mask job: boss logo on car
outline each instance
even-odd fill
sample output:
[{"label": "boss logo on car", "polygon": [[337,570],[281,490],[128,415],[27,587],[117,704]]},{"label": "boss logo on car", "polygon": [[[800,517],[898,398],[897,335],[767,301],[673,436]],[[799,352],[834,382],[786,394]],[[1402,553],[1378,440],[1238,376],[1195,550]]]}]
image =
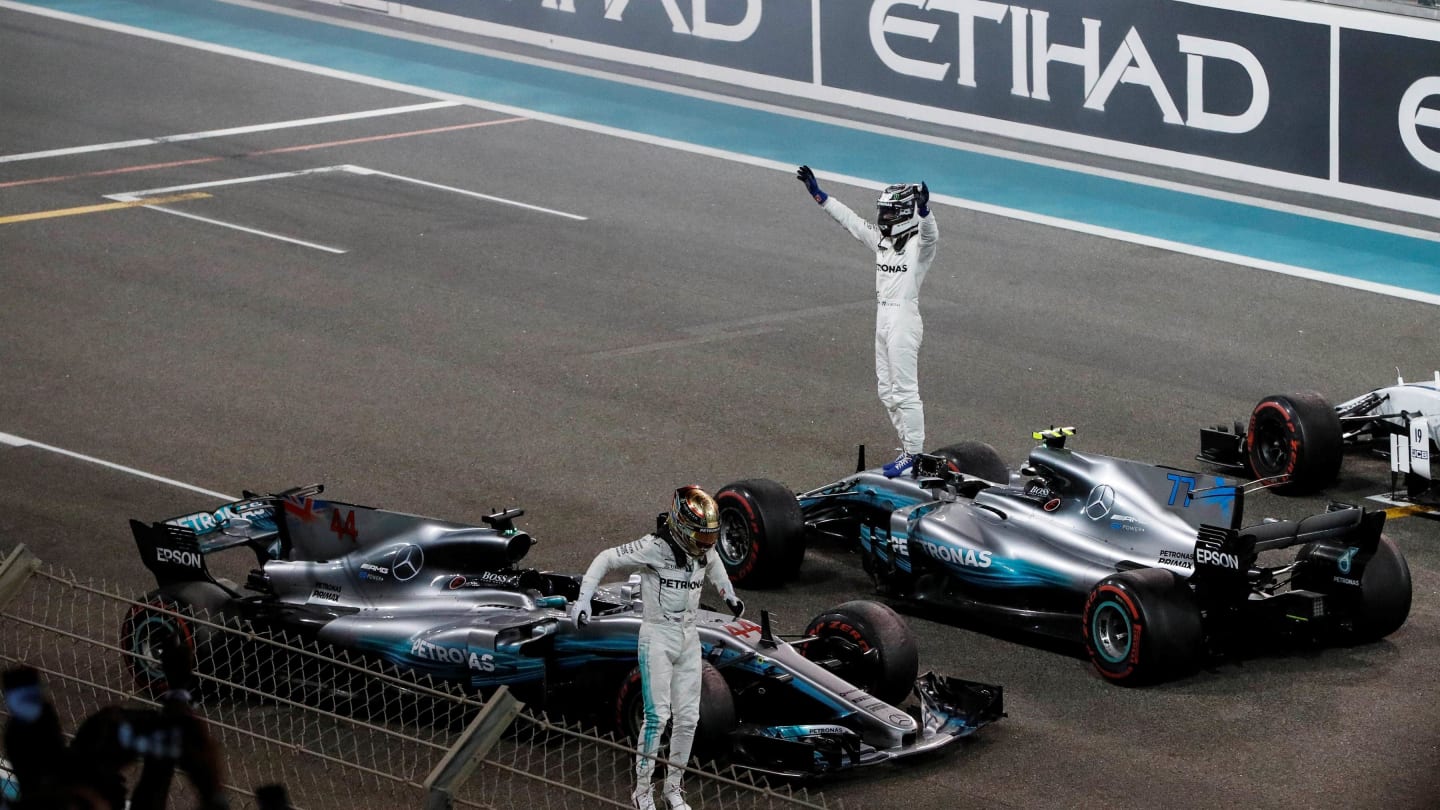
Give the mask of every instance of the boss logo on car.
[{"label": "boss logo on car", "polygon": [[198,569],[203,567],[202,557],[198,551],[184,551],[160,546],[156,551],[156,560],[163,564],[175,564]]}]

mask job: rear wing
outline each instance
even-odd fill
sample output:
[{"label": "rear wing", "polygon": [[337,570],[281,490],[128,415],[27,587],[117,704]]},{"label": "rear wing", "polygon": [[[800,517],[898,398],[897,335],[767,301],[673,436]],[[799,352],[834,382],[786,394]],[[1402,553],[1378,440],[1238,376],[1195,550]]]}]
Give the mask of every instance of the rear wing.
[{"label": "rear wing", "polygon": [[155,577],[160,587],[189,582],[207,582],[219,585],[208,570],[202,550],[195,531],[189,527],[164,523],[147,524],[131,519],[130,526],[142,561]]}]

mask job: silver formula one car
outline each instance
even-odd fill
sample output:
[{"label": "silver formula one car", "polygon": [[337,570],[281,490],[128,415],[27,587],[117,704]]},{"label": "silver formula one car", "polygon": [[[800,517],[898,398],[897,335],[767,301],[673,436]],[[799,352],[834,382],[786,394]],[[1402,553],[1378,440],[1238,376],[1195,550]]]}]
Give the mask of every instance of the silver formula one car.
[{"label": "silver formula one car", "polygon": [[[480,692],[504,684],[530,703],[610,721],[633,737],[643,712],[636,647],[642,611],[637,579],[597,590],[593,620],[579,627],[571,619],[580,577],[518,567],[534,541],[513,525],[519,509],[491,515],[478,527],[318,498],[319,486],[233,502],[216,510],[131,526],[142,558],[160,585],[123,623],[122,648],[140,686],[165,689],[155,651],[175,630],[195,648],[199,669],[243,680],[235,654],[207,648],[203,627],[187,627],[183,616],[200,612],[248,626],[263,635],[309,638]],[[703,609],[698,623],[705,659],[699,748],[754,769],[785,776],[810,776],[939,749],[1004,716],[1001,687],[927,673],[919,676],[916,644],[904,620],[879,602],[847,602],[817,617],[800,640],[786,641],[775,635],[765,612],[759,624]],[[243,587],[212,577],[205,561],[213,553],[241,546],[253,552],[258,566]]]},{"label": "silver formula one car", "polygon": [[1316,391],[1266,397],[1255,406],[1246,427],[1237,422],[1231,430],[1221,427],[1202,430],[1199,460],[1225,468],[1248,471],[1258,478],[1275,480],[1278,492],[1305,493],[1325,486],[1334,480],[1341,466],[1343,449],[1365,447],[1388,453],[1392,478],[1392,491],[1414,500],[1424,495],[1440,495],[1440,470],[1432,470],[1432,461],[1440,457],[1440,370],[1432,381],[1406,383],[1398,374],[1396,385],[1374,390],[1332,406]]},{"label": "silver formula one car", "polygon": [[[1069,428],[1041,432],[1024,468],[1012,474],[989,445],[971,441],[919,456],[914,475],[890,479],[861,461],[855,474],[799,495],[765,479],[734,483],[716,493],[723,517],[719,548],[734,582],[782,583],[796,572],[808,543],[835,539],[857,554],[883,593],[913,606],[956,616],[1003,620],[1027,631],[1082,641],[1098,672],[1117,683],[1138,684],[1185,675],[1213,655],[1240,652],[1247,640],[1278,635],[1313,641],[1362,642],[1381,638],[1400,628],[1408,616],[1412,593],[1408,566],[1396,545],[1382,534],[1386,514],[1346,506],[1301,520],[1244,524],[1244,489],[1224,478],[1069,449]],[[1295,548],[1294,558],[1278,566],[1260,565],[1260,553]]]}]

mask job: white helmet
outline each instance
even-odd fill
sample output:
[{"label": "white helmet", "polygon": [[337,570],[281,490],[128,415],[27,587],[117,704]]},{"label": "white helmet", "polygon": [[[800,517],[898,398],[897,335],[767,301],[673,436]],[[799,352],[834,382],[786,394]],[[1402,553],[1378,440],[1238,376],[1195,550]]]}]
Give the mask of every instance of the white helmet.
[{"label": "white helmet", "polygon": [[877,224],[882,235],[894,239],[905,235],[919,227],[918,206],[919,186],[914,184],[893,184],[884,189],[877,200]]}]

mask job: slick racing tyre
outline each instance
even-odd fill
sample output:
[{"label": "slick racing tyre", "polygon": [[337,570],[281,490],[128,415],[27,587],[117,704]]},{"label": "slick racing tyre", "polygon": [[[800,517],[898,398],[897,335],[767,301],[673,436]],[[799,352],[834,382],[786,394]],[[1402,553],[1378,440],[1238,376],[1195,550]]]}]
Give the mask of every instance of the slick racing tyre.
[{"label": "slick racing tyre", "polygon": [[[703,762],[723,758],[730,750],[730,736],[739,722],[733,693],[720,671],[708,662],[703,662],[701,673],[700,714],[691,756]],[[643,679],[641,669],[636,665],[622,680],[616,697],[613,721],[615,730],[627,739],[638,742],[643,727],[644,713]]]},{"label": "slick racing tyre", "polygon": [[874,601],[856,600],[839,605],[812,619],[803,635],[809,640],[803,644],[802,654],[884,702],[896,705],[903,701],[914,687],[919,669],[918,645],[907,623],[892,608]]},{"label": "slick racing tyre", "polygon": [[805,533],[804,520],[794,493],[774,481],[762,478],[733,483],[721,489],[716,496],[721,522],[721,537],[715,548],[733,585],[749,587],[779,586],[797,575],[805,551]]},{"label": "slick racing tyre", "polygon": [[1296,556],[1296,571],[1292,581],[1292,588],[1315,591],[1335,596],[1348,616],[1339,629],[1337,642],[1359,644],[1379,640],[1398,630],[1407,620],[1412,600],[1412,583],[1407,561],[1394,542],[1382,533],[1376,552],[1366,565],[1355,587],[1349,575],[1355,549],[1332,542],[1309,543],[1301,547]]},{"label": "slick racing tyre", "polygon": [[1156,683],[1190,674],[1198,665],[1202,651],[1203,635],[1200,612],[1192,590],[1182,578],[1165,569],[1139,569],[1119,573],[1105,578],[1093,588],[1086,602],[1083,615],[1084,645],[1093,665],[1104,677],[1118,684],[1133,686]]},{"label": "slick racing tyre", "polygon": [[[127,670],[133,675],[137,687],[152,697],[160,697],[172,687],[159,662],[163,646],[172,636],[190,649],[195,672],[211,671],[214,661],[213,629],[193,620],[197,613],[210,622],[218,622],[220,609],[229,598],[223,590],[209,582],[192,582],[180,586],[153,591],[144,597],[141,604],[132,607],[122,624],[120,644]],[[198,681],[191,684],[192,689],[198,687]]]},{"label": "slick racing tyre", "polygon": [[1288,482],[1275,486],[1276,491],[1286,494],[1301,494],[1319,489],[1335,479],[1342,463],[1342,431],[1338,416],[1320,393],[1310,391],[1269,397],[1260,401],[1252,411],[1245,440],[1246,457],[1252,472],[1258,478],[1289,476]]},{"label": "slick racing tyre", "polygon": [[940,448],[933,453],[949,460],[956,471],[968,475],[974,476],[993,483],[1004,484],[1009,483],[1009,469],[993,446],[987,443],[976,441],[966,441]]}]

